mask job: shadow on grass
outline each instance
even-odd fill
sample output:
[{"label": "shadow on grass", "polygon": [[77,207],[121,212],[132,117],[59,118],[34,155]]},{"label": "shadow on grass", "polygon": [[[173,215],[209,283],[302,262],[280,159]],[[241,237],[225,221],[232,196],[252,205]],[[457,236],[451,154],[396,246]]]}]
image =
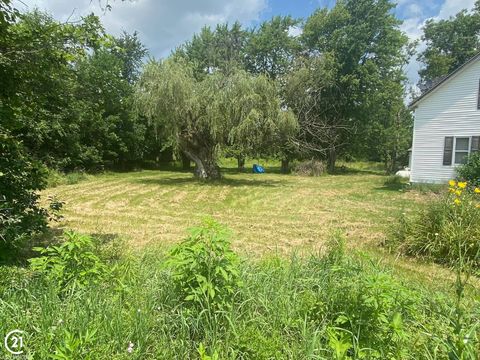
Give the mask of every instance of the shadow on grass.
[{"label": "shadow on grass", "polygon": [[133,182],[148,185],[180,186],[184,186],[194,184],[201,186],[220,186],[241,187],[245,186],[260,187],[279,187],[285,184],[285,181],[275,180],[251,179],[223,178],[219,180],[199,180],[192,176],[190,177],[167,177],[137,179],[132,180]]},{"label": "shadow on grass", "polygon": [[[222,167],[221,169],[221,173],[224,174],[253,174],[253,172],[252,168],[248,167],[243,170],[239,170],[238,168],[228,167]],[[274,174],[287,175],[283,173],[282,174],[281,168],[282,167],[265,167],[265,170],[266,174]]]},{"label": "shadow on grass", "polygon": [[373,190],[377,191],[388,192],[404,192],[408,190],[409,189],[409,185],[407,184],[386,184],[383,186],[374,188]]},{"label": "shadow on grass", "polygon": [[58,244],[63,233],[63,230],[58,228],[49,228],[42,234],[33,236],[20,244],[10,246],[4,243],[0,245],[0,265],[5,266],[15,266],[24,267],[28,266],[28,259],[38,256],[38,252],[32,250],[36,247],[46,247],[52,245]]},{"label": "shadow on grass", "polygon": [[[69,229],[57,227],[52,227],[47,229],[44,233],[33,237],[22,244],[15,246],[8,246],[4,245],[0,246],[0,266],[8,266],[27,267],[29,264],[28,259],[34,258],[40,256],[39,252],[35,251],[34,248],[38,247],[45,248],[49,246],[60,244],[63,240],[63,233]],[[95,239],[98,246],[102,247],[110,245],[120,239],[122,238],[117,234],[100,234],[95,233],[86,235],[90,236]]]},{"label": "shadow on grass", "polygon": [[335,176],[339,176],[358,175],[362,174],[373,175],[385,175],[385,172],[380,170],[366,169],[360,169],[343,166],[339,166],[341,167],[336,167],[334,172],[328,174]]}]

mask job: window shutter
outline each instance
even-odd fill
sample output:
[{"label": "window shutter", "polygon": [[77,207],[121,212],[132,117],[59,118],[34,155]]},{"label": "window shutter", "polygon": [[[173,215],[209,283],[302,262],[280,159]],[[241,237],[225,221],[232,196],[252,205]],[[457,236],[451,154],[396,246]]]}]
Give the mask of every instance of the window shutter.
[{"label": "window shutter", "polygon": [[472,137],[471,146],[471,153],[476,152],[480,150],[480,136],[474,136]]},{"label": "window shutter", "polygon": [[479,82],[479,88],[477,96],[477,109],[480,109],[480,80]]},{"label": "window shutter", "polygon": [[445,137],[444,149],[443,164],[444,165],[451,165],[452,163],[453,150],[453,146],[454,138],[452,137]]}]

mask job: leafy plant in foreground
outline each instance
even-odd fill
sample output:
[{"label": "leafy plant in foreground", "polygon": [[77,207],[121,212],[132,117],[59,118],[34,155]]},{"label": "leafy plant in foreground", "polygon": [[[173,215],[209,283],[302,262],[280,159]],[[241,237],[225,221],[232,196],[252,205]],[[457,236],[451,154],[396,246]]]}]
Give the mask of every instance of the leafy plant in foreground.
[{"label": "leafy plant in foreground", "polygon": [[46,172],[44,167],[26,154],[21,143],[13,137],[5,133],[0,132],[0,246],[5,245],[9,247],[17,245],[23,240],[25,240],[37,233],[44,231],[47,226],[47,222],[48,212],[38,204],[39,196],[37,191],[45,188],[46,184]]},{"label": "leafy plant in foreground", "polygon": [[238,256],[230,249],[229,231],[223,226],[211,219],[206,219],[200,227],[192,228],[188,238],[173,248],[167,265],[172,269],[173,277],[179,295],[187,304],[191,304],[194,308],[205,309],[211,312],[227,310],[231,307],[235,291],[241,284],[239,277]]},{"label": "leafy plant in foreground", "polygon": [[460,180],[468,182],[471,186],[480,186],[480,152],[476,152],[468,157],[468,160],[466,164],[461,166],[457,168],[457,173]]},{"label": "leafy plant in foreground", "polygon": [[82,287],[99,282],[107,273],[107,267],[98,256],[94,253],[95,247],[94,241],[91,237],[73,232],[65,232],[64,242],[59,245],[53,245],[46,248],[35,248],[42,256],[35,258],[29,260],[32,270],[43,274],[47,280],[55,283],[60,290]]}]

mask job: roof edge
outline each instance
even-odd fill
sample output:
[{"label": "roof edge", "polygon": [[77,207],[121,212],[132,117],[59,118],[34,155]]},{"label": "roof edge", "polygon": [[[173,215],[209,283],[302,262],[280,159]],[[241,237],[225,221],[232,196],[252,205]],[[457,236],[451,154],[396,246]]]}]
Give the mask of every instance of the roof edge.
[{"label": "roof edge", "polygon": [[450,79],[460,72],[466,67],[477,60],[480,59],[480,52],[477,53],[477,54],[472,57],[453,71],[446,76],[440,81],[425,92],[417,98],[411,102],[408,106],[411,109],[415,108],[418,104],[418,103],[429,95],[441,86]]}]

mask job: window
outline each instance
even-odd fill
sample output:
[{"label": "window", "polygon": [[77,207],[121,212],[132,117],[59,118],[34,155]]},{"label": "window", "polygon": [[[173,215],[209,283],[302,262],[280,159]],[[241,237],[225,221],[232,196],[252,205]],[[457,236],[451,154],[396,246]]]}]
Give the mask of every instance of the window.
[{"label": "window", "polygon": [[455,137],[445,137],[444,146],[443,161],[443,165],[448,166],[454,165],[465,164],[470,154],[480,151],[480,136],[466,137]]},{"label": "window", "polygon": [[470,147],[470,138],[466,137],[457,137],[459,138],[455,138],[455,159],[454,163],[457,164],[466,164],[469,153]]}]

